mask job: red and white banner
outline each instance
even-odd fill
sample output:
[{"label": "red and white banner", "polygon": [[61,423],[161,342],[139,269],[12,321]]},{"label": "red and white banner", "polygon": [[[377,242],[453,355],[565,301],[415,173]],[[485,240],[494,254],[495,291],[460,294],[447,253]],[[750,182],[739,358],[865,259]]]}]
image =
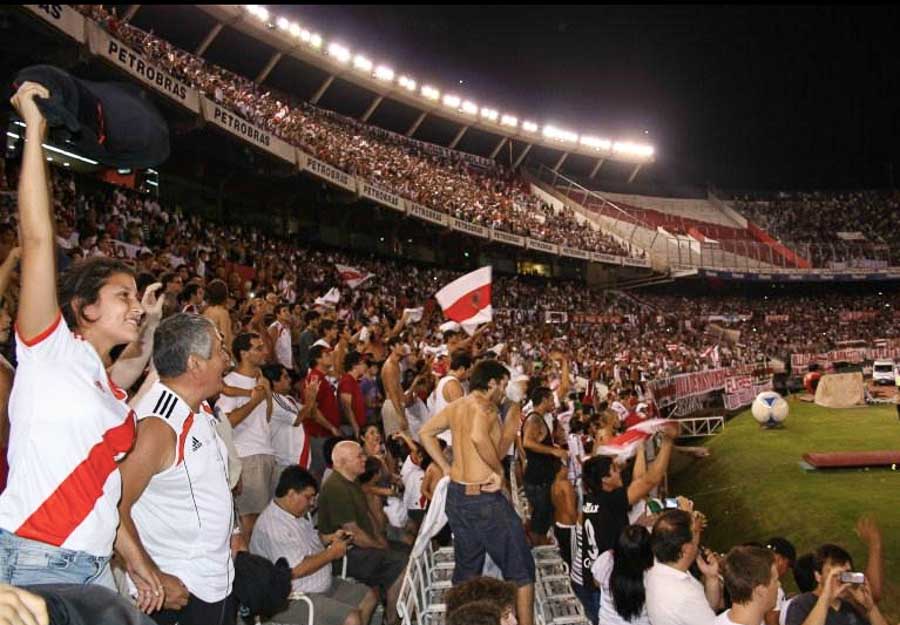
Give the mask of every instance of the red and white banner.
[{"label": "red and white banner", "polygon": [[790,316],[785,314],[771,314],[765,316],[765,323],[769,324],[780,323],[788,323],[790,320]]},{"label": "red and white banner", "polygon": [[609,440],[595,450],[593,455],[599,455],[614,456],[621,460],[627,460],[635,455],[639,446],[656,433],[660,431],[667,425],[675,422],[670,420],[660,419],[650,419],[628,428],[624,433]]},{"label": "red and white banner", "polygon": [[375,274],[365,272],[354,267],[337,264],[335,264],[341,279],[350,289],[355,289],[363,283],[374,276]]},{"label": "red and white banner", "polygon": [[491,304],[492,282],[492,268],[487,266],[465,275],[442,288],[435,296],[446,317],[461,324],[468,334],[473,334],[476,327],[480,324],[492,321],[493,313]]},{"label": "red and white banner", "polygon": [[726,393],[724,396],[724,405],[727,411],[732,411],[737,410],[751,404],[756,397],[761,392],[774,390],[772,378],[770,375],[767,380],[761,382],[755,383],[748,377],[739,379],[748,381],[750,385],[742,386],[733,392],[727,392],[727,384],[726,387]]},{"label": "red and white banner", "polygon": [[900,347],[876,347],[872,348],[856,347],[835,350],[821,354],[797,353],[791,355],[791,368],[794,375],[806,373],[810,364],[816,363],[823,369],[828,369],[836,362],[847,362],[853,364],[861,364],[865,362],[883,359],[900,359]]}]

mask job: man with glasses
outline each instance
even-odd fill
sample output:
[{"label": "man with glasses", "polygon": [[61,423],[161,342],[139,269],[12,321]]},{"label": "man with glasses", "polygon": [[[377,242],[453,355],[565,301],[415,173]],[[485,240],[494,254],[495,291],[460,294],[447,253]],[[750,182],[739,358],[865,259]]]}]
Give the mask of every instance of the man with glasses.
[{"label": "man with glasses", "polygon": [[[315,478],[306,470],[294,464],[282,472],[275,493],[275,498],[259,516],[250,544],[250,551],[274,561],[284,556],[291,567],[293,593],[304,593],[313,604],[315,623],[325,625],[358,625],[368,623],[377,603],[376,592],[361,584],[333,577],[331,563],[342,559],[350,547],[351,535],[341,528],[330,535],[319,535],[306,515],[316,504],[318,485]],[[287,610],[272,617],[273,622],[305,625],[309,620],[309,605],[303,600],[292,600]]]}]

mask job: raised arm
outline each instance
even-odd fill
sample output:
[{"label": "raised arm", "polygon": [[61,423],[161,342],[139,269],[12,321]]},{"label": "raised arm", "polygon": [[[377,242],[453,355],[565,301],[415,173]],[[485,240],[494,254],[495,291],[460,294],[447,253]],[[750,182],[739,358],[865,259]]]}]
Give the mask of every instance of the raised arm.
[{"label": "raised arm", "polygon": [[47,124],[34,101],[36,97],[49,98],[49,92],[44,86],[31,82],[24,82],[11,99],[11,103],[26,123],[24,152],[18,190],[20,241],[22,249],[22,263],[20,299],[16,322],[19,334],[26,340],[33,339],[52,325],[59,313],[57,294],[54,233],[48,175],[41,147],[47,133]]},{"label": "raised arm", "polygon": [[142,375],[152,354],[155,330],[161,320],[165,296],[156,297],[157,291],[162,288],[162,283],[154,283],[146,288],[141,302],[145,312],[142,322],[138,340],[130,344],[126,348],[109,370],[110,376],[117,385],[124,389],[130,388]]}]

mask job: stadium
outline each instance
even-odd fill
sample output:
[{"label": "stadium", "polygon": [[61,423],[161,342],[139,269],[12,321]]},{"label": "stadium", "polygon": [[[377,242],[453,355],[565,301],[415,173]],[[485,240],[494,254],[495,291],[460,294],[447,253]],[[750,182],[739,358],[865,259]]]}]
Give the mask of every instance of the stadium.
[{"label": "stadium", "polygon": [[[845,154],[810,153],[808,170],[790,152],[706,160],[699,178],[675,160],[698,145],[658,144],[634,116],[601,132],[558,121],[497,85],[499,96],[437,70],[427,76],[427,54],[388,61],[341,37],[333,12],[289,5],[15,5],[2,8],[5,152],[0,171],[0,623],[86,623],[507,624],[897,623],[900,618],[900,533],[894,504],[900,459],[900,196],[893,183],[894,136],[874,140],[866,108],[855,109],[867,162],[887,161],[887,177],[844,166]],[[396,17],[396,33],[417,17],[369,7],[372,33]],[[514,16],[489,6],[480,21],[516,31]],[[580,90],[571,84],[546,98],[556,107]],[[875,42],[866,61],[889,75]],[[786,107],[785,125],[810,125]]]}]

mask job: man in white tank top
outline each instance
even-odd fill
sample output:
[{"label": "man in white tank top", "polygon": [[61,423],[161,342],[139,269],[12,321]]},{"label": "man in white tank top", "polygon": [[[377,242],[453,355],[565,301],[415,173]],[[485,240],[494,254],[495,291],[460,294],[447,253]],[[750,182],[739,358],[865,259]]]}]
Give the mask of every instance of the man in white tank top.
[{"label": "man in white tank top", "polygon": [[[438,382],[433,395],[433,403],[431,411],[432,416],[437,414],[449,404],[467,394],[464,386],[472,366],[472,358],[468,351],[458,350],[451,354],[450,368],[447,375]],[[437,436],[446,442],[448,446],[452,446],[452,438],[451,429],[444,432]]]},{"label": "man in white tank top", "polygon": [[132,452],[120,466],[124,489],[119,508],[121,523],[115,547],[130,569],[139,563],[152,568],[163,584],[164,597],[137,596],[139,608],[149,613],[162,609],[154,618],[158,624],[203,625],[234,624],[236,609],[231,597],[234,574],[230,542],[235,522],[227,469],[227,448],[216,432],[214,414],[205,399],[221,390],[222,375],[229,357],[213,324],[204,317],[181,313],[164,320],[156,331],[153,358],[160,378],[137,403],[138,439]]}]

